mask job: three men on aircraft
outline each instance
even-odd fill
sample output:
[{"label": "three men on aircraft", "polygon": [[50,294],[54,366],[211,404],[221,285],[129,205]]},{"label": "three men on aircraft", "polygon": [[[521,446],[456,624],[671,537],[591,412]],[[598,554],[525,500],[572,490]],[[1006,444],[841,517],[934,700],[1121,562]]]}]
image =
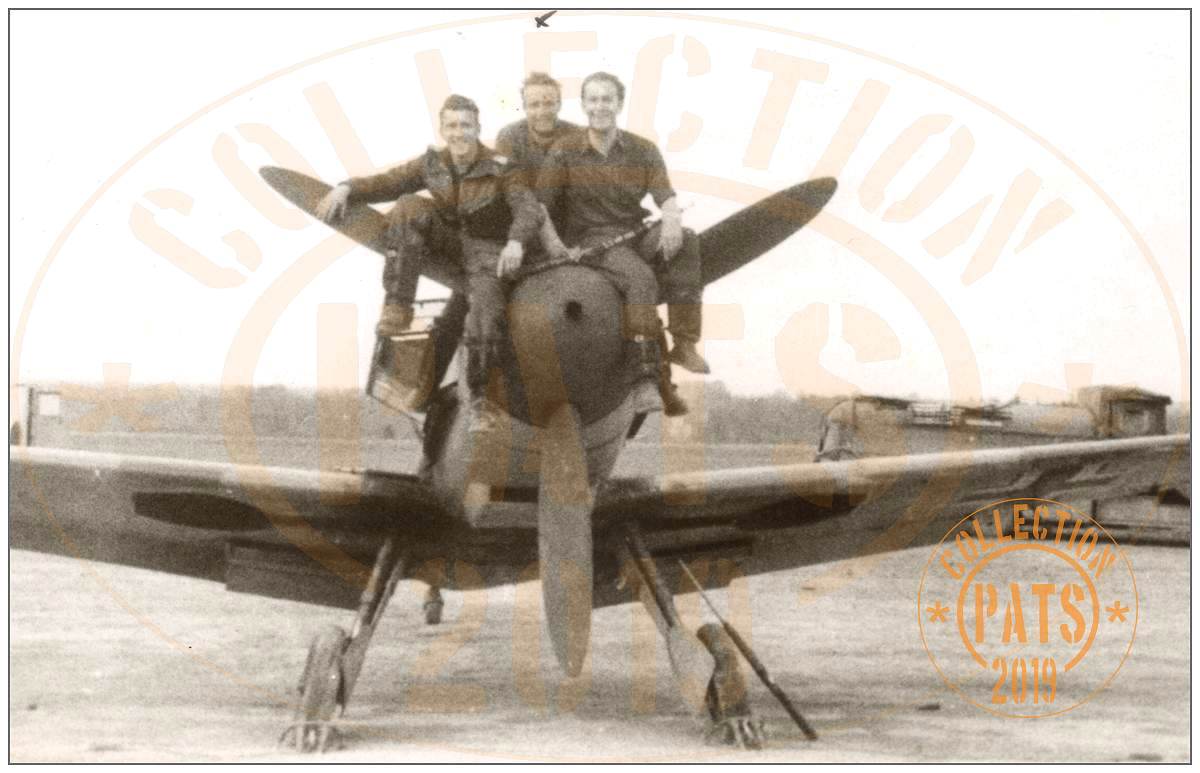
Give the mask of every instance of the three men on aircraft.
[{"label": "three men on aircraft", "polygon": [[[603,265],[620,278],[626,301],[626,334],[630,340],[628,360],[635,379],[635,408],[640,412],[662,409],[665,397],[669,416],[686,412],[686,405],[675,394],[658,345],[661,327],[655,308],[660,296],[654,268],[658,267],[674,345],[669,360],[695,372],[710,372],[694,345],[699,340],[701,283],[699,245],[695,233],[681,229],[679,212],[660,152],[651,142],[617,128],[614,120],[623,106],[624,87],[615,76],[599,72],[585,79],[582,93],[588,130],[557,118],[561,103],[561,86],[544,73],[533,73],[521,87],[527,118],[504,127],[497,138],[498,155],[479,144],[478,108],[465,97],[451,96],[441,110],[441,132],[448,145],[380,175],[348,180],[331,190],[317,211],[326,221],[341,216],[350,201],[376,202],[399,198],[389,217],[391,249],[384,270],[385,304],[376,333],[396,336],[409,328],[421,261],[432,258],[461,266],[468,279],[471,315],[461,294],[455,293],[433,331],[436,376],[440,380],[467,316],[467,379],[472,397],[472,430],[483,431],[492,424],[493,413],[484,393],[500,339],[504,298],[499,278],[519,269],[532,233],[540,227],[542,242],[552,257],[578,256],[580,250],[639,224],[647,214],[639,202],[649,192],[663,212],[663,219],[638,243],[610,248],[602,258]],[[535,187],[550,213],[535,204],[528,187]],[[410,194],[423,188],[431,191],[434,202]],[[562,232],[575,248],[569,251],[558,234]]]}]

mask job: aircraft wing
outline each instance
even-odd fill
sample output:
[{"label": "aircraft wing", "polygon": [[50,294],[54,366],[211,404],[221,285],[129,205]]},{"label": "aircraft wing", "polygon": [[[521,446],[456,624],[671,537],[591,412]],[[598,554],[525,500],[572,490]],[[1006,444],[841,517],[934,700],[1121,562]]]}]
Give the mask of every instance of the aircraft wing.
[{"label": "aircraft wing", "polygon": [[[1170,488],[1190,490],[1190,434],[1022,447],[662,475],[655,477],[616,478],[608,482],[598,498],[596,516],[599,521],[637,519],[652,553],[660,557],[703,557],[735,559],[741,573],[754,574],[897,550],[940,540],[955,523],[985,504],[1012,497],[1042,497],[1078,506],[1098,500],[1163,492]],[[620,603],[599,594],[597,604]]]},{"label": "aircraft wing", "polygon": [[[466,559],[524,567],[536,558],[536,537],[499,533],[472,548],[452,524],[430,489],[415,476],[370,472],[328,472],[96,453],[59,449],[10,447],[10,548],[47,552],[224,582],[233,591],[353,608],[386,529],[398,529],[420,560],[456,553]],[[701,557],[736,560],[739,573],[755,574],[902,549],[939,540],[954,523],[984,504],[1011,496],[1043,497],[1073,504],[1190,487],[1190,435],[1181,435],[846,461],[612,479],[599,491],[594,519],[599,534],[595,602],[598,606],[629,601],[613,581],[612,551],[602,537],[618,521],[637,519],[651,552],[662,559]],[[453,577],[419,577],[450,588]],[[715,574],[702,580],[711,587],[730,581]],[[671,560],[661,567],[670,578]]]},{"label": "aircraft wing", "polygon": [[436,543],[447,522],[428,487],[413,476],[378,473],[349,473],[276,468],[32,447],[10,447],[9,547],[61,554],[225,582],[233,590],[341,606],[353,606],[369,571],[384,525],[410,532],[414,540]]}]

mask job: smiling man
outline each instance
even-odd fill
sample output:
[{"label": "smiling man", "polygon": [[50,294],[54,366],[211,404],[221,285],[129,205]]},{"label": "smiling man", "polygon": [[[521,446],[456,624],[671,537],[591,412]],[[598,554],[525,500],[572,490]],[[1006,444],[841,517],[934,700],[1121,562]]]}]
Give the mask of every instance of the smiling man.
[{"label": "smiling man", "polygon": [[562,104],[560,84],[546,73],[533,72],[524,80],[521,91],[522,103],[526,118],[507,125],[499,133],[496,140],[496,150],[530,172],[534,181],[553,144],[569,135],[582,133],[584,128],[558,117]]},{"label": "smiling man", "polygon": [[654,263],[662,256],[663,299],[669,304],[669,328],[675,345],[669,359],[694,372],[709,373],[708,366],[696,349],[701,327],[701,284],[699,244],[695,234],[682,228],[680,211],[661,153],[652,142],[617,127],[616,119],[624,104],[624,85],[613,75],[601,71],[584,78],[581,94],[589,130],[563,137],[551,148],[533,188],[547,209],[553,224],[546,248],[553,254],[567,254],[567,244],[584,249],[637,226],[650,214],[640,203],[648,193],[662,212],[662,220],[636,244],[621,244],[606,251],[601,264],[619,279],[626,304],[625,333],[630,343],[628,358],[634,385],[636,406],[639,411],[662,410],[664,397],[670,398],[670,384],[658,380],[662,354],[659,344],[661,328],[656,309],[659,295]]},{"label": "smiling man", "polygon": [[[440,129],[446,148],[430,148],[422,155],[382,174],[348,179],[329,192],[316,211],[326,222],[342,217],[349,203],[397,200],[389,215],[389,251],[384,270],[385,303],[377,334],[394,336],[406,330],[413,320],[412,304],[424,259],[457,260],[466,278],[470,308],[466,318],[467,382],[471,397],[471,432],[486,432],[495,422],[494,406],[486,398],[487,379],[501,346],[505,297],[501,277],[518,269],[524,257],[524,245],[538,232],[543,212],[516,167],[481,144],[479,112],[475,102],[458,94],[449,96],[440,110]],[[432,200],[412,194],[428,189]]]}]

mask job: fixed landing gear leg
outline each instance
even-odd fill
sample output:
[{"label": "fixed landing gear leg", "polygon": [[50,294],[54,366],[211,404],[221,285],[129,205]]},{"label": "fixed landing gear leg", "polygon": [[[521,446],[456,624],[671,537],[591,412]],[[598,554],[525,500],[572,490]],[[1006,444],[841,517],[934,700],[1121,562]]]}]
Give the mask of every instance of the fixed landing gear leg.
[{"label": "fixed landing gear leg", "polygon": [[636,525],[629,525],[626,529],[622,543],[626,582],[634,584],[636,593],[666,641],[672,671],[684,701],[696,716],[707,719],[706,739],[722,741],[750,749],[762,749],[765,738],[762,723],[752,715],[746,703],[745,683],[731,647],[706,626],[701,627],[699,639],[685,629],[675,606],[673,597],[665,585]]},{"label": "fixed landing gear leg", "polygon": [[300,698],[293,720],[280,737],[280,743],[294,744],[298,752],[324,752],[331,741],[341,743],[334,721],[343,714],[361,670],[368,646],[376,626],[406,568],[405,556],[397,553],[394,537],[388,537],[378,552],[372,572],[361,596],[358,611],[349,635],[339,626],[329,626],[314,638],[299,687]]},{"label": "fixed landing gear leg", "polygon": [[[698,630],[698,635],[715,657],[718,663],[709,694],[710,709],[715,719],[719,713],[739,722],[741,716],[749,716],[749,709],[741,710],[728,707],[728,699],[745,694],[745,685],[737,665],[735,650],[740,652],[766,687],[778,700],[809,742],[817,740],[817,733],[799,712],[781,687],[774,682],[766,668],[750,647],[731,625],[724,620],[695,577],[681,559],[678,564],[719,622],[706,624]],[[726,686],[722,693],[722,682],[717,676],[723,672]],[[732,664],[732,670],[726,664]]]},{"label": "fixed landing gear leg", "polygon": [[427,625],[436,625],[441,622],[444,605],[441,589],[435,585],[430,585],[427,591],[423,605],[424,618]]}]

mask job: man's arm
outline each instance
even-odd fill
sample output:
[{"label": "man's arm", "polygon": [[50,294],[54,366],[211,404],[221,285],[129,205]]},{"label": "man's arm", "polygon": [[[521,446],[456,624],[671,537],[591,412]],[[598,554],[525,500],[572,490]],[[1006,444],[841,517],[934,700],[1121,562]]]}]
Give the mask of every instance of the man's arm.
[{"label": "man's arm", "polygon": [[537,174],[533,192],[549,213],[553,213],[560,202],[567,179],[566,158],[560,145],[555,145],[551,149]]},{"label": "man's arm", "polygon": [[422,155],[403,164],[376,175],[350,178],[341,184],[349,186],[349,202],[354,203],[371,203],[393,201],[403,195],[424,190],[427,186],[424,173],[426,156]]},{"label": "man's arm", "polygon": [[520,175],[522,183],[532,192],[536,188],[538,170],[536,166],[531,163],[519,133],[521,125],[519,122],[503,127],[496,137],[495,151],[499,155],[505,157],[509,170]]},{"label": "man's arm", "polygon": [[511,273],[519,268],[523,260],[525,243],[529,241],[537,234],[542,223],[544,210],[541,204],[528,188],[523,171],[514,165],[509,165],[501,177],[502,190],[512,215],[512,223],[509,228],[508,241],[501,253],[497,272],[497,276],[503,276]]},{"label": "man's arm", "polygon": [[513,125],[510,124],[502,128],[498,134],[495,143],[495,149],[497,154],[507,157],[510,163],[516,162],[516,151]]},{"label": "man's arm", "polygon": [[672,220],[676,224],[681,224],[682,211],[677,202],[677,198],[673,196],[661,204],[660,207],[664,223]]},{"label": "man's arm", "polygon": [[328,192],[317,206],[316,215],[325,222],[333,222],[344,216],[348,205],[353,202],[369,202],[392,201],[407,193],[414,193],[426,187],[423,171],[425,158],[422,156],[377,175],[351,178],[340,183]]},{"label": "man's arm", "polygon": [[543,204],[543,219],[539,234],[542,246],[552,259],[562,259],[568,256],[570,252],[559,235],[550,216]]},{"label": "man's arm", "polygon": [[565,255],[567,250],[554,225],[553,218],[557,208],[562,204],[565,186],[567,182],[567,159],[561,144],[556,144],[549,152],[537,175],[534,192],[538,200],[542,205],[544,214],[540,234],[543,246],[552,257],[559,258]]},{"label": "man's arm", "polygon": [[502,190],[509,207],[513,220],[509,230],[509,240],[519,242],[523,244],[529,241],[538,233],[543,217],[543,209],[540,203],[529,189],[524,172],[518,166],[510,164],[501,177]]},{"label": "man's arm", "polygon": [[670,183],[664,160],[656,146],[649,145],[647,149],[647,189],[662,212],[662,225],[660,231],[660,247],[666,260],[670,260],[681,248],[683,240],[681,213],[674,190]]}]

